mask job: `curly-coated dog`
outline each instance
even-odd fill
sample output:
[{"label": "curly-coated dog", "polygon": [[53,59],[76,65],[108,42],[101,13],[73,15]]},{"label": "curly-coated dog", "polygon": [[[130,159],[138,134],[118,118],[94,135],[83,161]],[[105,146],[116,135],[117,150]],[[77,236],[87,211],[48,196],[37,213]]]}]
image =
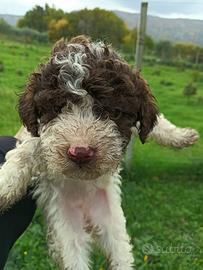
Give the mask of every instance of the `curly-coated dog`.
[{"label": "curly-coated dog", "polygon": [[35,186],[34,195],[42,208],[47,222],[47,233],[50,250],[61,269],[72,270],[90,270],[90,252],[91,243],[95,238],[108,257],[111,270],[127,270],[134,269],[132,249],[128,235],[126,231],[125,219],[121,206],[121,197],[119,169],[120,164],[131,136],[132,128],[135,127],[143,144],[149,134],[161,143],[181,147],[194,143],[198,136],[195,130],[177,128],[161,116],[158,116],[158,109],[154,98],[147,84],[136,70],[132,69],[110,46],[100,42],[93,42],[82,35],[67,42],[62,40],[55,45],[51,57],[47,63],[41,65],[38,70],[31,75],[27,86],[19,101],[19,113],[23,123],[32,135],[7,154],[5,163],[0,170],[0,209],[4,211],[22,197],[26,192],[29,186]]}]

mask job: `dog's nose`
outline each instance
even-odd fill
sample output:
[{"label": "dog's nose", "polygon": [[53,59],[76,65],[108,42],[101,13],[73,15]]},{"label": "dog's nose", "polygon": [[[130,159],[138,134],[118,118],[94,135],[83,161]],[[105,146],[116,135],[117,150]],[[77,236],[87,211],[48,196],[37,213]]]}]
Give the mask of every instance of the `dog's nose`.
[{"label": "dog's nose", "polygon": [[95,150],[92,148],[88,146],[89,147],[85,147],[79,146],[81,147],[70,147],[67,152],[69,158],[76,163],[84,163],[88,162],[94,158],[95,154]]}]

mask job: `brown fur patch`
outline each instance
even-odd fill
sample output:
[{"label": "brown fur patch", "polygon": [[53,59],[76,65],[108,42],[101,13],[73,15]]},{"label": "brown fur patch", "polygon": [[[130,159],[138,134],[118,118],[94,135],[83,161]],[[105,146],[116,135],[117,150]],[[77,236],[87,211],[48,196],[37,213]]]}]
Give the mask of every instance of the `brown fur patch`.
[{"label": "brown fur patch", "polygon": [[[131,127],[136,125],[139,120],[140,123],[139,136],[143,143],[156,122],[158,111],[155,100],[147,84],[143,79],[138,72],[134,70],[113,51],[112,48],[106,45],[104,48],[102,60],[97,58],[88,47],[91,42],[89,38],[82,36],[71,39],[70,43],[81,44],[85,46],[85,50],[89,72],[89,76],[83,80],[82,87],[94,98],[94,110],[98,117],[108,117],[116,122],[117,126],[123,137],[130,139],[131,131]],[[68,100],[75,104],[79,104],[83,101],[81,97],[68,91],[63,86],[58,76],[61,66],[54,63],[54,56],[74,52],[74,48],[67,48],[67,44],[65,40],[60,40],[55,46],[52,52],[52,56],[48,63],[41,65],[38,72],[31,74],[28,85],[25,91],[21,96],[19,102],[19,113],[23,123],[32,134],[34,136],[38,136],[38,118],[42,124],[46,124],[60,113],[62,108],[66,105]]]},{"label": "brown fur patch", "polygon": [[141,140],[144,144],[145,139],[155,123],[158,110],[153,96],[150,91],[148,86],[137,71],[132,69],[128,64],[118,60],[109,59],[100,61],[91,69],[89,78],[85,79],[83,83],[83,86],[94,99],[95,105],[95,111],[102,115],[108,115],[118,126],[119,130],[124,137],[130,138],[131,132],[130,128],[137,125],[136,124],[139,120],[140,124],[140,130],[139,134]]}]

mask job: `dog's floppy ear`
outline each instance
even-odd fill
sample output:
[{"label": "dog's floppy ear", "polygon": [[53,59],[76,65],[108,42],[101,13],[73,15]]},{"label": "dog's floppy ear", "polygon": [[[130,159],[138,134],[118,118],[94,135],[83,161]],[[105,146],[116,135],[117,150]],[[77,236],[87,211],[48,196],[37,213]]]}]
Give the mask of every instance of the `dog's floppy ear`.
[{"label": "dog's floppy ear", "polygon": [[137,112],[137,121],[139,126],[138,127],[138,131],[141,142],[144,143],[148,135],[155,125],[157,121],[157,117],[159,113],[155,98],[152,94],[150,89],[147,83],[140,75],[138,71],[134,71],[134,79],[133,77],[134,84],[136,88],[136,92],[139,98],[139,108]]},{"label": "dog's floppy ear", "polygon": [[23,124],[27,129],[34,136],[38,136],[38,117],[34,97],[37,91],[37,83],[40,79],[41,75],[40,73],[32,73],[29,79],[29,82],[25,90],[20,96],[18,105],[18,109],[21,120]]}]

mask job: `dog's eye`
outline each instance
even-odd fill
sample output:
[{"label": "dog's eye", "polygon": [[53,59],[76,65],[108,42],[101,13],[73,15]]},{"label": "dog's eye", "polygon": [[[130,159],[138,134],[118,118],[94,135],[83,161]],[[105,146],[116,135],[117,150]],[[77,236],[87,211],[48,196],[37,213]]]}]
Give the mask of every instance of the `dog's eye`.
[{"label": "dog's eye", "polygon": [[119,119],[122,115],[122,113],[119,109],[115,109],[113,113],[113,119],[115,120]]},{"label": "dog's eye", "polygon": [[61,112],[61,107],[59,106],[55,106],[53,107],[54,111],[55,112],[57,113]]}]

